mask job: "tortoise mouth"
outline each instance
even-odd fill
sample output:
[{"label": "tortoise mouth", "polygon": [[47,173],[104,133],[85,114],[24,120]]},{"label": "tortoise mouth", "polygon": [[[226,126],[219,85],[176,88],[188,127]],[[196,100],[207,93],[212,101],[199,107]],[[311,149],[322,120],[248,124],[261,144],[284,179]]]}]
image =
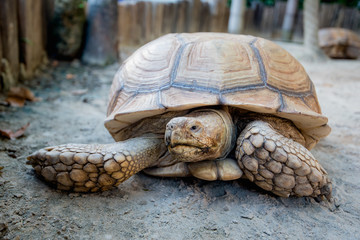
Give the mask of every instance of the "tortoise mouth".
[{"label": "tortoise mouth", "polygon": [[175,142],[167,144],[168,148],[173,148],[171,149],[182,147],[196,148],[201,149],[208,149],[211,147],[206,146],[203,144],[194,144],[190,143],[192,144],[185,142]]},{"label": "tortoise mouth", "polygon": [[193,162],[200,161],[207,158],[207,155],[210,151],[210,147],[200,147],[195,145],[179,143],[169,145],[168,148],[169,151],[177,160],[185,162]]}]

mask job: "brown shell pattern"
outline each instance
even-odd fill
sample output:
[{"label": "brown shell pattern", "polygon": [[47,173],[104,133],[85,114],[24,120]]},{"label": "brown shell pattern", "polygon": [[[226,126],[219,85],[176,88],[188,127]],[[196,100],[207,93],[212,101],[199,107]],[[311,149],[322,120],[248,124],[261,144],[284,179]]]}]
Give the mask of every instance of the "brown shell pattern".
[{"label": "brown shell pattern", "polygon": [[271,41],[250,36],[215,33],[196,33],[194,34],[169,34],[147,44],[138,50],[124,62],[115,76],[110,92],[110,99],[105,126],[116,140],[121,140],[121,136],[117,136],[117,132],[135,122],[144,118],[171,111],[176,111],[205,106],[220,105],[226,105],[263,113],[269,113],[292,120],[302,131],[309,132],[317,139],[327,135],[329,131],[325,130],[318,131],[313,130],[326,125],[328,119],[322,115],[313,84],[301,64],[286,51]]}]

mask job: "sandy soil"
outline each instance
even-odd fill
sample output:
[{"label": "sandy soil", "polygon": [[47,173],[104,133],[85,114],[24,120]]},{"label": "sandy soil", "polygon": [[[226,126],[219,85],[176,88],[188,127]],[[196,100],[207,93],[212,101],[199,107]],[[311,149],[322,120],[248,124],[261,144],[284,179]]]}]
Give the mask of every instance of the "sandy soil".
[{"label": "sandy soil", "polygon": [[[0,127],[15,129],[29,122],[30,126],[23,137],[16,140],[1,139],[0,154],[0,166],[4,166],[0,182],[0,239],[194,239],[353,239],[360,236],[360,138],[360,61],[345,61],[309,62],[307,57],[302,57],[302,49],[294,45],[285,45],[295,56],[299,56],[316,86],[318,95],[324,114],[329,117],[332,133],[315,147],[312,152],[327,170],[333,182],[333,202],[318,202],[310,198],[280,198],[263,191],[246,180],[227,182],[208,182],[195,179],[170,179],[150,177],[140,173],[130,179],[114,190],[102,193],[88,194],[67,193],[54,190],[45,184],[36,177],[30,166],[25,164],[27,155],[42,147],[71,142],[77,143],[112,142],[112,139],[103,126],[103,121],[106,109],[107,95],[113,76],[118,66],[113,66],[103,69],[96,69],[72,64],[62,63],[55,68],[44,70],[39,77],[26,84],[43,100],[39,102],[29,103],[24,108],[0,107]],[[72,91],[86,89],[86,93],[78,96]],[[65,79],[68,73],[76,75],[75,79]]]}]

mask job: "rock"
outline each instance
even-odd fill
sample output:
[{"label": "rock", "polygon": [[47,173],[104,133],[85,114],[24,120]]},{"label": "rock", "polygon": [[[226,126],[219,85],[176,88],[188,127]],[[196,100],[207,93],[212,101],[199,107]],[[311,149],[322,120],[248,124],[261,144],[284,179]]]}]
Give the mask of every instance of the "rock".
[{"label": "rock", "polygon": [[140,200],[139,203],[139,205],[147,205],[147,201],[145,200]]},{"label": "rock", "polygon": [[22,198],[23,195],[20,193],[14,193],[13,195],[17,198]]}]

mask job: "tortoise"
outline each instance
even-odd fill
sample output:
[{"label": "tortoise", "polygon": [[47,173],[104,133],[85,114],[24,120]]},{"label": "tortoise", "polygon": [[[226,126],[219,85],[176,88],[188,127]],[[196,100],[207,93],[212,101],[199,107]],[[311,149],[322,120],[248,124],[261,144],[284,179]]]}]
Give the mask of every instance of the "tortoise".
[{"label": "tortoise", "polygon": [[319,45],[327,55],[331,58],[350,59],[355,59],[360,57],[360,37],[354,32],[350,30],[342,28],[324,28],[319,31]]},{"label": "tortoise", "polygon": [[142,170],[149,175],[163,177],[187,177],[191,176],[208,181],[219,180],[225,181],[246,178],[261,188],[282,197],[297,196],[308,196],[318,198],[330,198],[332,187],[328,174],[309,151],[322,138],[329,134],[330,128],[327,124],[327,119],[321,112],[314,85],[301,64],[284,49],[272,42],[258,37],[220,33],[185,33],[165,35],[141,47],[123,63],[114,78],[111,89],[105,126],[116,142],[109,144],[69,144],[41,149],[27,158],[37,174],[58,189],[79,192],[89,192],[104,191],[120,184],[136,173]]}]

